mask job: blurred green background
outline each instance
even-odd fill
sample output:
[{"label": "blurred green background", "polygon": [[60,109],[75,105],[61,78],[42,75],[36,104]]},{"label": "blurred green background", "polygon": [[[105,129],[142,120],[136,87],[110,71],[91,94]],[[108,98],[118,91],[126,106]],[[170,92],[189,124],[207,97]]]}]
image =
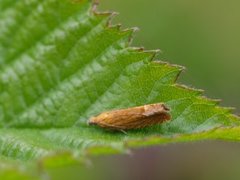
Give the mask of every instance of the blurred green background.
[{"label": "blurred green background", "polygon": [[114,23],[122,23],[124,28],[136,26],[142,31],[137,32],[133,42],[133,46],[143,46],[147,49],[161,49],[163,53],[159,55],[159,59],[184,66],[188,69],[180,78],[179,82],[198,88],[205,90],[205,95],[212,98],[223,99],[222,105],[227,106],[233,106],[237,108],[236,112],[240,113],[240,102],[239,98],[240,86],[240,12],[240,0],[147,0],[100,0],[100,10],[113,10],[121,13],[114,19]]}]

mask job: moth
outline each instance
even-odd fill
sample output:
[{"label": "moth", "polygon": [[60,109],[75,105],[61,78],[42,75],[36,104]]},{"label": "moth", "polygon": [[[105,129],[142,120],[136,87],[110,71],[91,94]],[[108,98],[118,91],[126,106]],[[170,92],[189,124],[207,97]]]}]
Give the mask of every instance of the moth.
[{"label": "moth", "polygon": [[143,128],[149,126],[162,123],[171,119],[171,116],[169,112],[170,110],[165,104],[161,103],[157,103],[155,104],[151,104],[135,107],[128,108],[126,109],[114,110],[106,112],[104,112],[95,117],[90,118],[88,122],[89,125],[96,125],[106,129],[114,130],[118,130],[122,131],[127,130]]}]

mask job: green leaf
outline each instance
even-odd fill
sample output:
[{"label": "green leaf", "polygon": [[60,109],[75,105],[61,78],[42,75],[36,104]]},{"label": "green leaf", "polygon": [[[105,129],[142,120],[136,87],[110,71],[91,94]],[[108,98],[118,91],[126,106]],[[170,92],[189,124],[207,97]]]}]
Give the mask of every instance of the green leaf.
[{"label": "green leaf", "polygon": [[[0,6],[0,139],[0,150],[1,158],[8,161],[21,162],[26,165],[33,160],[38,160],[44,157],[57,157],[57,161],[47,160],[43,164],[47,167],[72,162],[83,157],[87,154],[108,154],[122,152],[127,152],[129,147],[206,139],[216,139],[239,140],[238,128],[229,128],[240,124],[239,118],[231,114],[231,109],[219,107],[217,101],[202,97],[202,91],[191,89],[175,83],[177,78],[184,68],[155,60],[156,51],[146,51],[140,48],[129,47],[134,29],[120,30],[120,25],[113,26],[110,22],[112,13],[98,13],[94,11],[95,6],[87,0],[80,0],[76,1],[66,0],[59,1],[55,0],[0,0]],[[165,102],[171,109],[172,120],[164,124],[138,130],[130,131],[126,134],[119,132],[111,132],[95,127],[89,127],[86,122],[92,116],[106,110],[130,107],[157,102]],[[69,156],[57,155],[63,153],[70,153]]]}]

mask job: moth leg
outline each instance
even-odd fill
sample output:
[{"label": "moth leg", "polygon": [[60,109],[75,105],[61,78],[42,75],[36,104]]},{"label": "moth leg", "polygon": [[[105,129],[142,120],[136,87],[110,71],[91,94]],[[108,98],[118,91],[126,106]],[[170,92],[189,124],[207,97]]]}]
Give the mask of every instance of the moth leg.
[{"label": "moth leg", "polygon": [[127,132],[122,129],[119,130],[119,131],[125,134],[126,136],[127,134]]}]

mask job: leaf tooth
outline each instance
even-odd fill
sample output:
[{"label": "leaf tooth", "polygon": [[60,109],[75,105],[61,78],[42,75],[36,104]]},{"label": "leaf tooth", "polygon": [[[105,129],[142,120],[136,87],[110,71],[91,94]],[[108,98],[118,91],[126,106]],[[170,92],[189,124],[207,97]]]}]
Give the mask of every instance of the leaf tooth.
[{"label": "leaf tooth", "polygon": [[186,69],[184,66],[179,65],[175,64],[171,64],[171,63],[160,60],[154,60],[157,62],[161,64],[163,64],[171,68],[174,68],[179,69],[180,73]]},{"label": "leaf tooth", "polygon": [[187,91],[191,91],[196,93],[197,96],[198,94],[198,96],[203,94],[204,90],[200,89],[196,89],[182,84],[176,83],[175,86],[179,88],[183,89]]},{"label": "leaf tooth", "polygon": [[220,99],[215,99],[209,98],[205,96],[200,97],[203,99],[204,99],[210,103],[217,105],[218,105],[223,101]]},{"label": "leaf tooth", "polygon": [[235,110],[237,109],[234,107],[223,107],[219,106],[220,109],[224,111],[225,111],[226,115],[227,113],[231,113]]}]

